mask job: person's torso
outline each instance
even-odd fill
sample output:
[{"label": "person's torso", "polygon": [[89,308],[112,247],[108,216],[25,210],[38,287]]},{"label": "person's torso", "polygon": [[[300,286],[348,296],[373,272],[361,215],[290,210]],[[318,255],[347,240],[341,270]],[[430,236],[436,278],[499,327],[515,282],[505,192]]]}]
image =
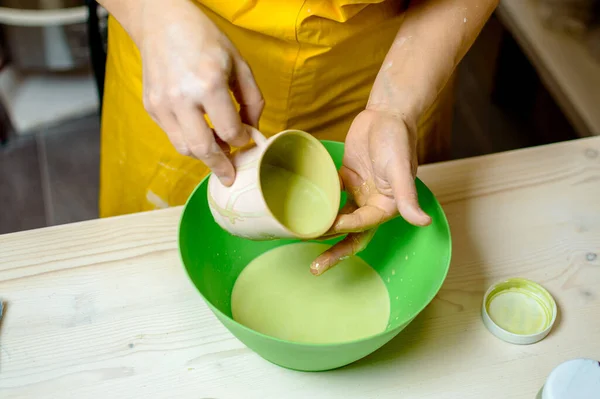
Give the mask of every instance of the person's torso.
[{"label": "person's torso", "polygon": [[343,37],[350,37],[357,34],[363,29],[373,27],[401,13],[408,6],[409,0],[252,0],[195,0],[200,4],[231,23],[247,30],[260,33],[280,39],[318,45],[334,45]]},{"label": "person's torso", "polygon": [[240,0],[236,1],[200,0],[199,5],[233,42],[250,65],[266,101],[260,128],[269,135],[285,129],[294,128],[310,132],[321,138],[342,140],[352,119],[366,104],[374,80],[401,24],[406,0]]},{"label": "person's torso", "polygon": [[[353,119],[366,105],[373,82],[402,23],[405,8],[403,0],[199,0],[198,5],[231,40],[249,63],[265,99],[266,105],[259,127],[267,136],[285,129],[300,129],[313,134],[321,139],[343,141]],[[201,162],[178,154],[169,142],[166,135],[144,110],[142,99],[142,61],[138,50],[123,28],[112,17],[109,24],[109,46],[102,125],[102,185],[100,207],[102,217],[185,203],[194,186],[210,171]],[[435,118],[424,117],[427,126],[419,132],[433,131],[448,124],[439,119],[453,110],[447,97],[445,111]],[[435,149],[436,142],[426,138],[431,134],[425,133],[418,147]]]}]

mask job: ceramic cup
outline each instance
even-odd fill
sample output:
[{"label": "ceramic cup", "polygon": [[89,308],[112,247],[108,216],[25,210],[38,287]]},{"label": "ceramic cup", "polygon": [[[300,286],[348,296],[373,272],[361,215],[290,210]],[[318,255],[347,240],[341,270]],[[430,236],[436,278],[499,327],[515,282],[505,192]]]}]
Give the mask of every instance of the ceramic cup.
[{"label": "ceramic cup", "polygon": [[[322,236],[332,225],[338,212],[341,194],[338,174],[333,160],[321,142],[308,133],[297,130],[286,130],[267,139],[257,129],[246,126],[256,146],[241,150],[232,156],[232,161],[236,171],[236,177],[232,186],[227,187],[213,174],[209,177],[207,194],[209,207],[215,221],[225,230],[234,235],[254,240],[266,240],[283,238],[312,239]],[[306,183],[312,191],[317,190],[319,197],[316,203],[312,197],[303,197],[307,194]],[[277,167],[278,177],[274,178],[271,173]],[[297,185],[298,179],[302,180],[302,189]]]}]

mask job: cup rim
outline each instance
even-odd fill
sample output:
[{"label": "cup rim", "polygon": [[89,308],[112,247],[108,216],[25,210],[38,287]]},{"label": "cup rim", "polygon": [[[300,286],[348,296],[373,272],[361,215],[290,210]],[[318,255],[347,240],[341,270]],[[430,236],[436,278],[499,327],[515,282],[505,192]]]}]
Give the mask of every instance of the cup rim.
[{"label": "cup rim", "polygon": [[334,200],[337,205],[335,210],[330,217],[327,223],[322,225],[327,227],[308,234],[297,233],[286,226],[273,214],[264,196],[260,175],[263,164],[263,160],[269,148],[281,137],[288,135],[295,135],[303,137],[317,145],[318,149],[329,161],[331,168],[327,173],[334,172],[339,185],[339,174],[335,163],[322,143],[314,136],[304,131],[296,129],[287,129],[276,134],[270,137],[265,146],[258,159],[258,165],[256,169],[256,174],[257,184],[266,207],[265,208],[269,215],[282,229],[295,238],[305,240],[319,238],[329,230],[337,218],[339,205],[341,200],[341,195],[342,187],[335,191],[335,196]]}]

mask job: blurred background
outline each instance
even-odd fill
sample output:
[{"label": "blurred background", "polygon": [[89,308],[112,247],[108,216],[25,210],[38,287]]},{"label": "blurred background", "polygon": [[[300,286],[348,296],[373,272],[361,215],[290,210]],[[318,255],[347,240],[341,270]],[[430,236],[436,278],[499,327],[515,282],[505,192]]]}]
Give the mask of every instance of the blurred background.
[{"label": "blurred background", "polygon": [[[106,44],[106,12],[93,1],[77,0],[0,0],[0,234],[96,218],[99,174],[100,111]],[[502,0],[499,7],[468,54],[458,68],[455,92],[452,145],[448,158],[456,159],[539,145],[600,134],[600,0]]]}]

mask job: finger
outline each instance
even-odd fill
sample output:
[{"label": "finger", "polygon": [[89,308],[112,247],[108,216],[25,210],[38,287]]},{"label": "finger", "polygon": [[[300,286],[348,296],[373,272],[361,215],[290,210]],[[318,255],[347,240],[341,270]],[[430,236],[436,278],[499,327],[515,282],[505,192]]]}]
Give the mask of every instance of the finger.
[{"label": "finger", "polygon": [[153,111],[153,118],[158,125],[163,129],[176,151],[181,154],[187,156],[191,155],[191,152],[184,138],[178,122],[174,114],[166,109],[161,108]]},{"label": "finger", "polygon": [[[351,197],[349,197],[343,207],[339,210],[338,216],[344,214],[349,214],[355,211],[358,207]],[[334,239],[344,235],[345,233],[334,232],[333,229],[335,225],[335,220],[332,228],[323,235],[316,239],[321,241]],[[337,222],[337,217],[336,220]]]},{"label": "finger", "polygon": [[215,134],[217,133],[213,131],[213,136],[215,139],[217,143],[223,152],[228,156],[231,154],[231,148],[229,144],[228,144]]},{"label": "finger", "polygon": [[418,226],[425,226],[431,223],[431,217],[424,212],[419,205],[414,175],[410,167],[402,167],[402,165],[389,168],[389,180],[399,213],[408,223]]},{"label": "finger", "polygon": [[376,232],[376,229],[371,229],[363,232],[349,234],[346,238],[330,248],[318,257],[310,266],[310,272],[314,275],[320,275],[322,274],[350,256],[354,255],[364,250]]},{"label": "finger", "polygon": [[[349,214],[353,212],[358,208],[356,204],[349,198],[346,203],[339,212],[338,216],[344,214]],[[335,221],[334,224],[330,230],[320,237],[316,239],[321,241],[334,239],[344,235],[346,233],[339,233],[333,231],[333,226],[335,226]]]},{"label": "finger", "polygon": [[364,231],[375,227],[385,222],[393,217],[393,215],[387,213],[381,209],[370,205],[366,205],[357,209],[353,212],[349,214],[339,214],[330,232],[333,233],[351,233]]},{"label": "finger", "polygon": [[[351,198],[348,198],[346,203],[340,210],[338,216],[343,215],[350,214],[355,211],[358,207]],[[317,239],[320,240],[329,240],[340,237],[346,233],[340,233],[333,230],[337,221],[337,217],[332,227],[322,236]]]},{"label": "finger", "polygon": [[205,163],[221,181],[224,185],[228,186],[232,185],[235,178],[235,170],[230,160],[220,147],[206,121],[201,110],[193,106],[186,106],[180,108],[176,116],[182,130],[183,137],[192,155]]},{"label": "finger", "polygon": [[362,177],[357,173],[351,169],[343,165],[340,169],[338,173],[341,179],[343,185],[343,189],[348,192],[352,196],[357,191],[356,188],[361,187],[365,183]]},{"label": "finger", "polygon": [[262,95],[249,66],[245,61],[238,57],[234,65],[232,80],[232,90],[237,102],[240,106],[239,114],[241,118],[242,122],[257,128],[265,103]]},{"label": "finger", "polygon": [[352,213],[358,209],[358,207],[352,198],[347,198],[347,200],[343,207],[340,209],[339,214],[350,214]]},{"label": "finger", "polygon": [[322,236],[315,239],[315,241],[327,241],[335,239],[344,235],[343,233],[330,233],[332,234],[327,233]]},{"label": "finger", "polygon": [[250,136],[243,124],[225,84],[207,96],[208,100],[203,104],[204,108],[212,123],[216,134],[224,141],[233,146],[242,147],[250,141]]}]

